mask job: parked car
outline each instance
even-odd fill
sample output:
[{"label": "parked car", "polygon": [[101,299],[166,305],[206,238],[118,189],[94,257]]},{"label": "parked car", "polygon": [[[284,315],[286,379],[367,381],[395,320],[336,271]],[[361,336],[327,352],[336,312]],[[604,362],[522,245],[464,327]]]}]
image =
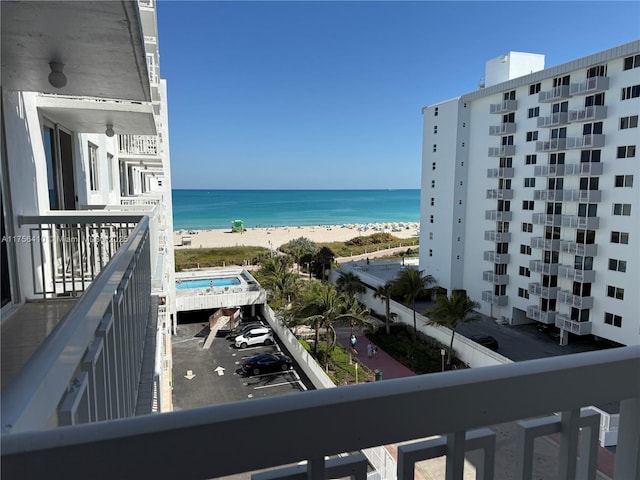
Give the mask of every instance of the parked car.
[{"label": "parked car", "polygon": [[259,321],[254,321],[246,323],[242,323],[235,328],[228,332],[226,338],[229,340],[235,341],[236,337],[237,337],[246,333],[250,330],[254,328],[263,327],[267,327],[263,322]]},{"label": "parked car", "polygon": [[273,335],[271,329],[263,327],[259,327],[251,329],[239,336],[235,340],[235,346],[238,348],[244,348],[255,345],[270,345],[274,343]]},{"label": "parked car", "polygon": [[490,336],[477,335],[471,337],[472,340],[481,345],[493,351],[497,351],[499,346],[498,341],[494,337]]},{"label": "parked car", "polygon": [[265,353],[263,354],[259,354],[245,360],[242,365],[243,372],[249,375],[258,375],[264,373],[279,371],[288,371],[293,367],[291,358],[282,354],[277,354]]}]

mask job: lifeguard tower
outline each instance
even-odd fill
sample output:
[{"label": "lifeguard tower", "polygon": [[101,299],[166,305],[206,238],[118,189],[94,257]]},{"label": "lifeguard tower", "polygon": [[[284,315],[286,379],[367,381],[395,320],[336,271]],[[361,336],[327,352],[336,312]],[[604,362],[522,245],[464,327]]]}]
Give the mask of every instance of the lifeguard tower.
[{"label": "lifeguard tower", "polygon": [[235,220],[231,222],[232,226],[232,233],[240,232],[241,234],[244,230],[244,222],[241,220]]}]

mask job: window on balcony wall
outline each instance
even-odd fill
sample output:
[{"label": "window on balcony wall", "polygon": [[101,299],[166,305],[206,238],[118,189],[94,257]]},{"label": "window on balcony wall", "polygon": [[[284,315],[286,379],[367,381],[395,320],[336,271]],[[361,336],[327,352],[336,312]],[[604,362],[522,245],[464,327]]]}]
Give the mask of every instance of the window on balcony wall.
[{"label": "window on balcony wall", "polygon": [[640,97],[640,84],[622,88],[621,93],[621,100],[626,100],[628,99]]},{"label": "window on balcony wall", "polygon": [[526,255],[531,255],[532,251],[532,247],[528,245],[521,244],[520,247],[520,253]]},{"label": "window on balcony wall", "polygon": [[598,105],[605,105],[605,94],[606,93],[602,92],[597,94],[591,95],[585,97],[585,107],[588,107]]},{"label": "window on balcony wall", "polygon": [[524,178],[524,187],[527,188],[534,188],[535,186],[535,177],[526,177],[528,178]]},{"label": "window on balcony wall", "polygon": [[98,147],[90,142],[88,144],[89,170],[90,190],[95,191],[99,190],[99,182],[98,159]]},{"label": "window on balcony wall", "polygon": [[629,146],[618,146],[617,149],[617,158],[631,158],[635,157],[636,151],[636,147],[635,145],[631,145]]},{"label": "window on balcony wall", "polygon": [[615,203],[613,205],[613,215],[620,216],[630,216],[631,212],[631,204],[627,204]]},{"label": "window on balcony wall", "polygon": [[615,184],[614,182],[615,187],[633,187],[633,175],[616,175],[615,178]]},{"label": "window on balcony wall", "polygon": [[516,98],[516,91],[514,90],[510,91],[503,94],[503,100],[507,101],[508,100],[515,100]]},{"label": "window on balcony wall", "polygon": [[529,293],[527,289],[522,288],[518,288],[518,296],[527,299],[529,299]]},{"label": "window on balcony wall", "polygon": [[627,262],[623,260],[615,259],[609,259],[609,270],[621,272],[626,272],[626,268]]},{"label": "window on balcony wall", "polygon": [[624,244],[628,244],[629,242],[629,233],[627,232],[612,231],[611,234],[611,243]]},{"label": "window on balcony wall", "polygon": [[54,210],[75,210],[77,200],[74,167],[75,161],[73,153],[73,141],[72,134],[61,126],[52,124],[45,121],[43,129],[43,143],[46,162],[49,197],[49,209]]},{"label": "window on balcony wall", "polygon": [[498,296],[502,296],[506,295],[506,285],[494,285],[494,295]]},{"label": "window on balcony wall", "polygon": [[597,191],[599,188],[599,177],[581,177],[579,181],[579,190],[586,190]]},{"label": "window on balcony wall", "polygon": [[599,65],[588,68],[586,74],[587,78],[600,77],[605,77],[607,74],[607,65],[605,64],[601,64],[603,65]]},{"label": "window on balcony wall", "polygon": [[508,253],[508,249],[509,243],[505,242],[500,242],[496,244],[496,253],[499,254],[506,254]]},{"label": "window on balcony wall", "polygon": [[548,311],[555,311],[556,309],[556,299],[550,299],[542,298],[540,303],[540,307],[541,311],[547,312]]},{"label": "window on balcony wall", "polygon": [[554,139],[558,139],[558,138],[562,139],[566,138],[566,127],[563,127],[559,128],[555,128],[551,130],[551,138]]},{"label": "window on balcony wall", "polygon": [[640,67],[640,54],[636,54],[638,55],[635,55],[624,58],[623,65],[623,70],[627,70]]},{"label": "window on balcony wall", "polygon": [[526,140],[527,142],[532,141],[537,141],[538,139],[538,131],[536,130],[537,131],[532,131],[526,132]]},{"label": "window on balcony wall", "polygon": [[546,205],[546,211],[547,215],[558,215],[562,214],[562,203],[560,202],[547,202]]},{"label": "window on balcony wall", "polygon": [[494,274],[499,275],[506,275],[507,273],[507,265],[505,264],[494,264]]},{"label": "window on balcony wall", "polygon": [[545,229],[545,239],[550,240],[556,240],[560,239],[561,227],[557,226],[546,226]]},{"label": "window on balcony wall", "polygon": [[570,75],[565,75],[567,76],[557,77],[553,79],[553,88],[557,87],[570,84]]},{"label": "window on balcony wall", "polygon": [[525,156],[525,164],[528,165],[535,165],[537,162],[537,155],[535,154],[530,154]]},{"label": "window on balcony wall", "polygon": [[507,212],[510,211],[510,201],[506,200],[498,200],[497,205],[497,210],[499,211],[503,211]]},{"label": "window on balcony wall", "polygon": [[515,121],[515,113],[513,112],[509,113],[502,116],[502,122],[505,123],[514,123]]},{"label": "window on balcony wall", "polygon": [[502,146],[513,145],[514,143],[514,136],[512,135],[507,135],[509,136],[505,136],[501,137],[501,144]]},{"label": "window on balcony wall", "polygon": [[552,113],[568,112],[568,101],[562,101],[564,102],[560,102],[552,104]]},{"label": "window on balcony wall", "polygon": [[602,134],[603,124],[603,122],[595,122],[593,123],[588,123],[583,125],[583,135]]},{"label": "window on balcony wall", "polygon": [[512,157],[500,157],[499,163],[499,167],[502,168],[511,168],[512,166],[512,161],[513,161]]},{"label": "window on balcony wall", "polygon": [[583,283],[574,281],[573,283],[573,287],[572,294],[578,296],[583,297],[587,297],[591,295],[591,283]]},{"label": "window on balcony wall", "polygon": [[528,233],[532,233],[533,231],[533,224],[531,223],[523,222],[521,227],[523,232]]},{"label": "window on balcony wall", "polygon": [[525,210],[534,210],[534,201],[532,200],[523,200],[522,203],[522,209]]},{"label": "window on balcony wall", "polygon": [[541,89],[541,84],[539,81],[538,83],[532,84],[529,87],[529,95],[533,95],[539,93]]},{"label": "window on balcony wall", "polygon": [[580,160],[581,163],[597,163],[601,161],[601,150],[582,150]]},{"label": "window on balcony wall", "polygon": [[563,178],[548,178],[547,185],[548,183],[548,190],[562,190],[563,188]]},{"label": "window on balcony wall", "polygon": [[634,116],[630,116],[622,117],[620,119],[619,128],[622,129],[637,128],[638,126],[638,115],[632,115]]},{"label": "window on balcony wall", "polygon": [[581,217],[596,217],[597,215],[597,204],[590,204],[580,203],[578,206],[578,216]]},{"label": "window on balcony wall", "polygon": [[590,310],[588,309],[580,309],[573,307],[572,306],[570,316],[571,320],[575,321],[576,322],[588,322],[589,320],[589,316]]},{"label": "window on balcony wall", "polygon": [[557,275],[542,275],[542,286],[547,287],[557,287]]},{"label": "window on balcony wall", "polygon": [[574,258],[574,268],[577,270],[589,271],[593,269],[593,257],[587,256],[582,256],[576,255]]},{"label": "window on balcony wall", "polygon": [[596,232],[594,230],[590,230],[578,229],[576,232],[576,243],[581,244],[595,244],[595,236]]},{"label": "window on balcony wall", "polygon": [[624,300],[624,289],[619,287],[611,286],[609,286],[611,285],[607,286],[607,296],[613,298],[620,300]]},{"label": "window on balcony wall", "polygon": [[621,327],[622,320],[621,316],[606,312],[605,311],[604,318],[604,323],[607,324],[617,327]]},{"label": "window on balcony wall", "polygon": [[547,250],[543,250],[543,263],[550,264],[555,264],[559,263],[559,252]]},{"label": "window on balcony wall", "polygon": [[520,266],[519,269],[519,275],[522,276],[526,277],[530,277],[531,275],[530,269],[524,266]]},{"label": "window on balcony wall", "polygon": [[528,108],[528,118],[532,118],[539,117],[539,107]]},{"label": "window on balcony wall", "polygon": [[503,190],[510,190],[512,181],[511,179],[500,178],[498,182],[498,189]]},{"label": "window on balcony wall", "polygon": [[549,164],[552,165],[561,165],[565,163],[565,154],[566,153],[563,152],[559,153],[553,153],[549,154]]}]

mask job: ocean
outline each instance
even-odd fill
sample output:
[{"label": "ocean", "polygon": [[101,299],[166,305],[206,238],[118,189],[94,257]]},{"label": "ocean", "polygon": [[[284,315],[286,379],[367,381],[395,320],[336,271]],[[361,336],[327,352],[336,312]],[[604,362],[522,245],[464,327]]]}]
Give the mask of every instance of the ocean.
[{"label": "ocean", "polygon": [[243,220],[246,228],[274,226],[302,226],[380,223],[395,222],[419,222],[420,208],[420,189],[408,189],[406,190],[173,190],[173,202],[174,230],[229,228],[233,220]]}]

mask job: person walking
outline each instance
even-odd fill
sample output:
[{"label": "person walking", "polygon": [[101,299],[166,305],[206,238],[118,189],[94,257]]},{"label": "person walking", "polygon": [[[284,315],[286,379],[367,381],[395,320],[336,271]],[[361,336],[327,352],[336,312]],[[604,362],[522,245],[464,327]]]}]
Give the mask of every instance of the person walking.
[{"label": "person walking", "polygon": [[369,342],[367,346],[367,352],[368,358],[372,358],[373,354],[373,347],[371,343]]},{"label": "person walking", "polygon": [[378,350],[377,346],[373,346],[373,358],[375,359],[377,358],[377,354]]},{"label": "person walking", "polygon": [[354,353],[357,354],[356,346],[357,340],[355,334],[351,334],[350,341],[351,346]]}]

